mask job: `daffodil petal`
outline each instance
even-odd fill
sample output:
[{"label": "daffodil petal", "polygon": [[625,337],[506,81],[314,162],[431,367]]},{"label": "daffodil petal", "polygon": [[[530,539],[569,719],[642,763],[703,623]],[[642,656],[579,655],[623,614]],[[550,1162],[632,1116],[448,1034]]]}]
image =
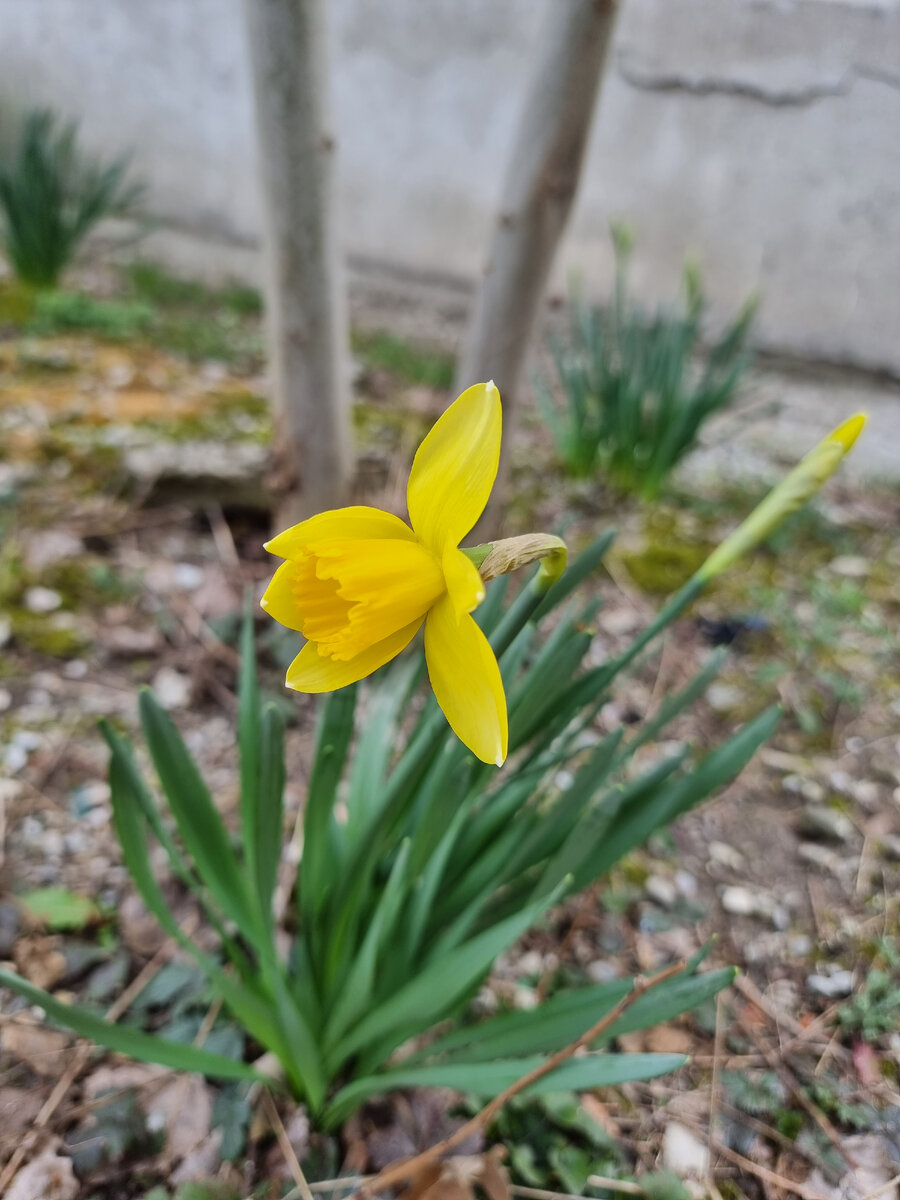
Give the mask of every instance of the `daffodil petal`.
[{"label": "daffodil petal", "polygon": [[298,578],[298,566],[294,562],[286,561],[279,566],[260,600],[261,607],[278,622],[290,629],[301,632],[304,619],[297,604],[296,589]]},{"label": "daffodil petal", "polygon": [[465,614],[458,618],[449,594],[441,598],[428,614],[425,627],[425,651],[430,679],[437,700],[449,723],[460,740],[482,761],[502,765],[507,753],[508,730],[506,701],[497,660],[486,638],[471,616]]},{"label": "daffodil petal", "polygon": [[499,461],[502,418],[499,392],[493,382],[471,386],[444,412],[422,442],[414,458],[407,490],[407,502],[412,525],[416,533],[433,552],[441,554],[448,545],[457,546],[478,520],[486,505],[496,476]]},{"label": "daffodil petal", "polygon": [[453,603],[454,609],[458,617],[470,613],[485,599],[485,585],[478,571],[470,559],[460,549],[449,545],[442,557],[442,568],[447,590]]},{"label": "daffodil petal", "polygon": [[422,624],[421,617],[404,628],[366,649],[352,659],[340,661],[321,655],[314,643],[307,642],[288,668],[285,682],[288,688],[305,693],[319,693],[333,691],[355,682],[372,673],[398,655],[410,642]]},{"label": "daffodil petal", "polygon": [[388,512],[368,506],[352,506],[320,513],[280,533],[265,543],[265,549],[272,554],[288,559],[298,557],[310,542],[333,539],[396,539],[415,540],[415,534],[404,521]]}]

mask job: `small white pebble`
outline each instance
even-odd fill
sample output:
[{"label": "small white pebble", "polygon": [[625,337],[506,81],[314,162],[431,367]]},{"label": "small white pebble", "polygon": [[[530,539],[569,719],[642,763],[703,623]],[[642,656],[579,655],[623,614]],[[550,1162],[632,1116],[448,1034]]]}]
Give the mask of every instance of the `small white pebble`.
[{"label": "small white pebble", "polygon": [[62,597],[58,592],[52,589],[40,586],[30,587],[26,592],[24,600],[25,606],[30,612],[37,614],[44,614],[56,611],[62,604]]},{"label": "small white pebble", "polygon": [[850,970],[839,970],[829,975],[811,975],[807,977],[806,983],[810,991],[828,998],[836,998],[851,995],[853,988],[853,976]]},{"label": "small white pebble", "polygon": [[173,572],[175,583],[181,590],[188,591],[196,590],[204,583],[204,573],[202,569],[194,564],[186,562],[180,562],[174,565]]},{"label": "small white pebble", "polygon": [[675,874],[675,884],[680,894],[686,898],[692,898],[696,896],[698,891],[698,885],[695,876],[684,870],[678,869]]},{"label": "small white pebble", "polygon": [[737,871],[741,870],[745,863],[744,857],[735,847],[720,841],[713,841],[709,843],[708,850],[711,860]]},{"label": "small white pebble", "polygon": [[529,1011],[536,1008],[539,1002],[537,994],[534,989],[523,986],[516,986],[514,993],[513,1001],[516,1009]]},{"label": "small white pebble", "polygon": [[185,707],[189,702],[191,691],[191,681],[189,676],[168,666],[164,666],[156,674],[152,683],[152,688],[164,708],[171,710]]},{"label": "small white pebble", "polygon": [[662,908],[671,908],[677,900],[677,891],[674,883],[664,877],[652,875],[647,878],[644,888],[649,898]]}]

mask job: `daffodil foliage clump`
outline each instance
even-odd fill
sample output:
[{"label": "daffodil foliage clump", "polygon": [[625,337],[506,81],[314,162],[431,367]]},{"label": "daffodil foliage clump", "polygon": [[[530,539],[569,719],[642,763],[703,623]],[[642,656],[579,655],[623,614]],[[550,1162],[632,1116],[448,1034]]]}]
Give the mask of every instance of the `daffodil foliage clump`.
[{"label": "daffodil foliage clump", "polygon": [[[711,580],[797,508],[836,467],[862,427],[862,417],[847,422],[801,462],[618,658],[597,667],[586,662],[597,603],[574,600],[577,588],[599,565],[613,538],[601,537],[564,570],[559,540],[538,535],[461,552],[458,544],[487,502],[499,451],[499,398],[480,384],[470,413],[465,393],[423,442],[410,479],[410,526],[375,509],[343,510],[304,522],[269,545],[284,561],[267,593],[268,608],[308,637],[287,677],[292,686],[330,693],[322,704],[303,815],[302,852],[286,920],[276,929],[273,899],[282,851],[284,764],[282,719],[276,706],[260,704],[251,618],[244,625],[239,693],[240,831],[233,840],[171,717],[148,690],[141,695],[139,715],[167,812],[120,734],[106,724],[114,822],[132,880],[150,911],[208,976],[211,986],[260,1050],[255,1065],[106,1022],[84,1009],[63,1004],[11,972],[0,970],[0,980],[80,1034],[131,1056],[223,1078],[256,1078],[272,1068],[324,1128],[337,1125],[371,1095],[402,1086],[443,1086],[494,1097],[592,1028],[631,988],[630,980],[575,988],[528,1010],[470,1023],[466,1009],[497,957],[564,898],[600,880],[622,856],[734,778],[775,726],[777,710],[767,709],[712,752],[697,757],[686,746],[637,774],[631,759],[706,689],[723,659],[714,655],[687,687],[668,696],[639,730],[600,735],[594,720],[620,675]],[[569,1059],[534,1085],[539,1090],[594,1088],[664,1074],[685,1061],[677,1054],[613,1054],[606,1045],[619,1034],[670,1019],[713,995],[732,978],[729,969],[700,973],[697,961],[632,1004],[590,1052]],[[167,853],[173,874],[194,894],[220,945],[213,956],[181,930],[163,895],[150,855],[154,842]],[[505,571],[533,554],[548,555],[532,580],[508,603]],[[425,658],[414,648],[367,683],[363,678],[399,655],[424,623]],[[379,577],[395,605],[380,604]],[[456,494],[456,513],[442,502]]]},{"label": "daffodil foliage clump", "polygon": [[[239,726],[241,793],[240,849],[236,848],[171,717],[148,690],[140,696],[140,720],[169,812],[164,812],[124,738],[108,725],[113,814],[126,865],[148,909],[206,972],[213,987],[253,1040],[276,1057],[289,1086],[325,1125],[335,1125],[372,1094],[403,1085],[451,1086],[490,1097],[583,1032],[629,989],[628,980],[561,993],[534,1011],[502,1015],[423,1043],[399,1065],[390,1063],[396,1049],[448,1018],[461,1018],[495,959],[556,903],[605,874],[622,855],[736,774],[773,727],[776,713],[766,712],[720,749],[695,762],[683,751],[624,785],[619,779],[637,743],[626,744],[621,731],[599,740],[589,729],[616,672],[579,667],[589,644],[593,604],[560,608],[610,543],[604,538],[584,554],[542,599],[528,586],[510,606],[504,603],[505,578],[494,582],[477,616],[493,646],[509,697],[509,749],[516,762],[500,770],[477,759],[453,734],[433,697],[422,697],[423,665],[418,655],[397,663],[368,685],[352,685],[327,696],[321,711],[303,823],[303,848],[290,920],[290,946],[277,945],[272,903],[282,844],[284,767],[282,718],[274,705],[259,706],[251,623],[244,630]],[[252,1077],[253,1066],[103,1021],[84,1010],[61,1004],[10,972],[0,978],[82,1035],[134,1057],[219,1077]],[[616,1054],[599,1049],[548,1077],[554,1089],[600,1086],[669,1072],[685,1061],[681,1055]],[[611,1035],[668,1019],[714,994],[732,978],[727,969],[699,975],[691,969],[635,1004]],[[220,938],[220,956],[209,956],[181,931],[164,898],[149,856],[153,842],[167,849],[173,873],[193,891]],[[710,667],[686,692],[670,698],[646,736],[654,736],[713,675]],[[574,778],[565,791],[555,782],[566,767]]]}]

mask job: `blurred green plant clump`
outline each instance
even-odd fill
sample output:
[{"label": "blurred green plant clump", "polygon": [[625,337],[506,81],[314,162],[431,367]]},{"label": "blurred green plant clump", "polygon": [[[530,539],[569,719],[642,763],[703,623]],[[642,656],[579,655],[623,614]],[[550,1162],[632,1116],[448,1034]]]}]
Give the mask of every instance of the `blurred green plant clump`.
[{"label": "blurred green plant clump", "polygon": [[[606,535],[587,549],[549,591],[533,582],[508,603],[505,578],[496,581],[477,615],[497,654],[509,696],[511,772],[479,762],[449,729],[432,696],[423,694],[424,665],[418,656],[389,668],[369,687],[353,685],[327,696],[322,707],[303,820],[303,855],[286,912],[275,915],[283,832],[285,771],[282,709],[259,696],[251,622],[244,623],[238,728],[241,792],[239,844],[233,841],[173,720],[148,690],[139,699],[142,729],[165,802],[162,806],[123,735],[106,723],[114,820],[126,866],[149,911],[194,960],[251,1045],[268,1052],[284,1081],[322,1128],[335,1128],[369,1097],[394,1088],[441,1085],[488,1098],[501,1092],[613,1011],[633,986],[628,979],[556,993],[535,1010],[505,1012],[473,1025],[465,1014],[496,959],[564,897],[588,887],[649,836],[732,779],[774,728],[778,711],[768,708],[716,749],[699,755],[686,746],[633,769],[634,756],[703,692],[723,662],[716,654],[686,687],[672,694],[638,732],[601,734],[592,725],[615,680],[696,593],[699,580],[683,591],[617,660],[598,667],[587,661],[596,602],[572,602],[573,590],[599,565],[613,538]],[[611,1085],[672,1071],[685,1060],[679,1054],[613,1054],[611,1038],[667,1020],[712,997],[734,977],[730,968],[698,973],[702,954],[667,981],[640,996],[588,1054],[571,1059],[535,1086],[535,1093]],[[11,972],[0,971],[0,979],[63,1024],[121,1053],[224,1079],[259,1079],[250,1062],[101,1019],[80,1006],[62,1003]],[[212,955],[182,933],[151,863],[154,844],[167,854],[172,874],[194,895],[220,946]],[[450,1018],[456,1025],[430,1032]]]},{"label": "blurred green plant clump", "polygon": [[19,282],[37,288],[54,287],[74,258],[85,236],[104,219],[137,217],[144,195],[144,185],[130,177],[130,161],[127,155],[104,161],[88,154],[80,143],[77,121],[63,119],[48,108],[28,110],[19,123],[11,146],[0,152],[0,221],[4,251]]},{"label": "blurred green plant clump", "polygon": [[751,297],[721,336],[704,352],[702,344],[705,299],[697,268],[688,261],[683,274],[684,306],[681,312],[658,311],[652,318],[628,295],[628,266],[633,243],[630,232],[620,225],[613,230],[616,260],[615,284],[611,301],[607,307],[592,306],[574,289],[569,302],[567,334],[550,340],[556,379],[538,378],[538,406],[566,471],[576,477],[600,475],[617,490],[650,499],[656,497],[677,463],[694,447],[705,420],[733,402],[750,359],[748,342],[757,305]]}]

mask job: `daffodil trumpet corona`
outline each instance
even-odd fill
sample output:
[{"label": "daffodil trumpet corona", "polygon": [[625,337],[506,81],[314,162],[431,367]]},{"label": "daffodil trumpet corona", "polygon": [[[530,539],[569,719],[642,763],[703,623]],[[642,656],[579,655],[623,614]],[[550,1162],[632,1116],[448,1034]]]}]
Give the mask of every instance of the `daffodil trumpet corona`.
[{"label": "daffodil trumpet corona", "polygon": [[[501,765],[507,756],[508,728],[506,699],[496,656],[471,614],[485,597],[485,581],[477,568],[493,547],[464,552],[459,545],[481,516],[493,486],[499,462],[502,418],[499,390],[492,382],[471,386],[439,417],[414,456],[407,489],[408,522],[374,507],[356,506],[321,513],[283,532],[265,544],[268,551],[284,559],[262,597],[262,607],[280,623],[302,634],[307,640],[287,671],[286,686],[307,693],[334,691],[367,676],[400,654],[424,624],[424,646],[429,675],[436,699],[457,736],[481,761]],[[544,557],[549,565],[542,575],[546,586],[565,567],[565,546],[559,539],[547,537],[511,556],[504,570]]]}]

